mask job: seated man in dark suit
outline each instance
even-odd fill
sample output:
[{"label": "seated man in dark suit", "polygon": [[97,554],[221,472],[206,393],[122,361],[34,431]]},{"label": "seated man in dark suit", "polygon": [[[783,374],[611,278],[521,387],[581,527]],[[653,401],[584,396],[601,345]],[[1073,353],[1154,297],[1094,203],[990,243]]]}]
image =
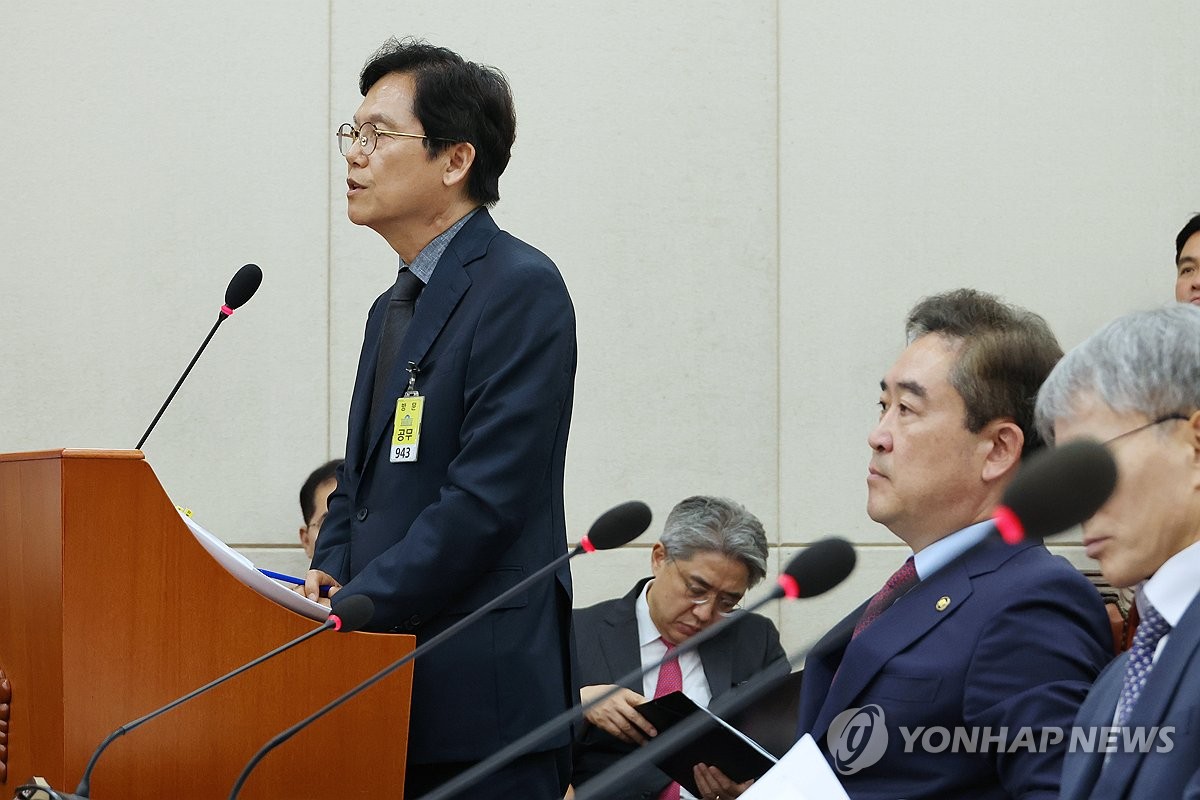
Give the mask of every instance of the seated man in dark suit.
[{"label": "seated man in dark suit", "polygon": [[[1109,324],[1067,355],[1050,375],[1037,400],[1038,425],[1049,440],[1064,443],[1087,437],[1105,442],[1117,463],[1120,477],[1116,490],[1099,512],[1082,526],[1088,555],[1097,560],[1105,578],[1115,587],[1136,586],[1140,621],[1130,650],[1108,666],[1096,682],[1075,719],[1077,743],[1065,757],[1061,796],[1066,800],[1138,798],[1200,798],[1200,582],[1200,367],[1200,308],[1183,305],[1125,316]],[[1110,746],[1104,746],[1105,728],[1120,727]]]},{"label": "seated man in dark suit", "polygon": [[[744,594],[765,576],[768,547],[762,523],[739,504],[719,498],[698,496],[681,501],[668,516],[662,536],[651,551],[652,577],[639,581],[627,595],[574,612],[582,700],[586,702],[610,688],[613,682],[638,668],[659,662],[670,650],[724,617],[740,613],[744,618],[708,642],[657,669],[591,710],[577,742],[572,784],[580,785],[657,733],[633,707],[649,699],[679,689],[701,707],[765,670],[783,674],[789,668],[774,624],[764,617],[736,610]],[[651,767],[630,776],[623,792],[610,800],[692,797],[660,771]]]},{"label": "seated man in dark suit", "polygon": [[[1100,595],[1076,569],[1033,540],[1011,547],[994,535],[989,519],[1025,454],[1042,444],[1032,421],[1036,391],[1062,352],[1042,318],[970,289],[924,299],[911,311],[907,323],[908,346],[880,381],[880,420],[869,435],[868,512],[914,551],[881,591],[841,621],[817,643],[806,659],[801,690],[799,732],[810,733],[854,800],[1056,798],[1066,742],[1042,739],[1043,728],[1068,728],[1094,677],[1111,657],[1112,635]],[[713,794],[735,797],[737,788],[719,784]]]}]

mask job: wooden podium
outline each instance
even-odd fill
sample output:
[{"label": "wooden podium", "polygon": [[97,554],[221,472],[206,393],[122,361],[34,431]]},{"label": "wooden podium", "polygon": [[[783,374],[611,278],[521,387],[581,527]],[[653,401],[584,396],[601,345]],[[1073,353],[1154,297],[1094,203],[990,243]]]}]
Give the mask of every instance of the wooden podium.
[{"label": "wooden podium", "polygon": [[[195,540],[139,451],[61,450],[0,456],[0,798],[11,799],[16,787],[38,774],[60,791],[73,791],[93,750],[108,733],[315,627],[319,624],[264,598],[231,576]],[[119,738],[106,750],[93,775],[91,796],[97,800],[171,797],[180,800],[225,799],[248,759],[272,737],[413,649],[413,637],[327,631]],[[347,703],[267,755],[239,795],[245,799],[402,797],[412,670],[411,664]]]}]

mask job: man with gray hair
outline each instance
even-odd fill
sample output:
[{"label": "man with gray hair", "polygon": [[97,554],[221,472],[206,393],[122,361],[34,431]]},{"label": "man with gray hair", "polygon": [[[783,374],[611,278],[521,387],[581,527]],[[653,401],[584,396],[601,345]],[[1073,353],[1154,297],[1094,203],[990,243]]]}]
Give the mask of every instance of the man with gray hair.
[{"label": "man with gray hair", "polygon": [[[661,537],[651,550],[651,577],[640,580],[627,595],[574,612],[582,700],[586,702],[612,688],[613,682],[636,669],[657,663],[676,647],[723,618],[739,613],[744,618],[696,649],[651,671],[590,711],[577,741],[572,783],[580,785],[658,733],[634,706],[678,689],[700,706],[707,707],[709,702],[760,673],[785,674],[789,667],[774,624],[768,618],[737,610],[746,591],[765,577],[768,546],[762,523],[739,503],[717,497],[695,496],[681,501],[669,514]],[[621,792],[608,800],[692,797],[664,773],[653,767],[631,774]]]},{"label": "man with gray hair", "polygon": [[[1136,586],[1140,619],[1132,647],[1100,675],[1074,721],[1078,732],[1120,728],[1111,748],[1077,747],[1069,750],[1063,767],[1062,800],[1093,798],[1200,798],[1200,697],[1194,689],[1200,680],[1200,473],[1200,308],[1186,304],[1119,317],[1070,352],[1050,375],[1037,400],[1037,424],[1048,441],[1062,444],[1085,438],[1104,441],[1117,463],[1120,477],[1114,493],[1096,515],[1082,526],[1087,556],[1097,560],[1105,579],[1118,588]],[[1149,747],[1137,746],[1137,736],[1145,737]]]}]

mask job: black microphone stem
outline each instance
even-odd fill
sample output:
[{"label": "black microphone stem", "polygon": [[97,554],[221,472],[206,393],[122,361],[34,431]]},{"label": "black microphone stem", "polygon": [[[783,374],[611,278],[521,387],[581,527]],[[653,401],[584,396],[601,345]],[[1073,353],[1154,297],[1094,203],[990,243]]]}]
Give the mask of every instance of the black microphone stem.
[{"label": "black microphone stem", "polygon": [[135,449],[140,450],[150,434],[175,396],[184,381],[187,377],[211,339],[220,325],[229,315],[222,311],[207,336],[153,419],[149,426],[136,445]]},{"label": "black microphone stem", "polygon": [[268,753],[294,736],[298,732],[337,707],[385,678],[420,655],[427,653],[466,626],[474,622],[536,581],[559,567],[569,559],[587,551],[581,543],[571,551],[560,556],[432,638],[382,670],[267,742],[250,760],[239,776],[230,793],[230,800],[235,800],[244,784],[255,767]]},{"label": "black microphone stem", "polygon": [[720,620],[676,646],[670,654],[648,668],[639,667],[615,681],[611,688],[587,703],[580,703],[549,720],[491,756],[475,765],[417,800],[444,800],[476,784],[482,778],[550,737],[567,723],[626,688],[625,684],[641,678],[644,674],[672,659],[676,659],[698,647],[744,617],[769,602],[784,596],[784,590],[777,586],[771,593],[743,610]]}]

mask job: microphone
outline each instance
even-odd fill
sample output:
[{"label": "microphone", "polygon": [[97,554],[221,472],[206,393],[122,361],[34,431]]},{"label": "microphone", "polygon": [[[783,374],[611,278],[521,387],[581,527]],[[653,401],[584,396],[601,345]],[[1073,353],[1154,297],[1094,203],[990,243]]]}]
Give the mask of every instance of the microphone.
[{"label": "microphone", "polygon": [[366,625],[374,613],[374,603],[366,595],[353,595],[339,603],[337,611],[331,614],[322,625],[189,693],[115,730],[99,746],[93,754],[73,795],[58,794],[64,798],[85,799],[89,797],[91,776],[100,756],[114,740],[187,701],[201,695],[232,678],[327,630],[346,632],[357,631]]},{"label": "microphone", "polygon": [[248,762],[231,790],[230,800],[235,800],[256,765],[271,751],[317,720],[388,676],[398,669],[438,646],[504,602],[555,570],[568,560],[580,554],[616,548],[633,540],[648,528],[652,517],[649,507],[641,501],[628,501],[605,512],[592,525],[588,532],[574,549],[555,559],[382,670],[267,742]]},{"label": "microphone", "polygon": [[852,545],[844,539],[832,537],[816,542],[794,557],[777,580],[776,585],[769,594],[740,613],[722,619],[675,647],[673,652],[648,667],[639,667],[614,682],[613,687],[587,703],[577,704],[426,795],[419,800],[445,800],[474,785],[488,775],[552,736],[560,729],[621,690],[625,684],[641,679],[644,674],[663,665],[667,660],[677,658],[695,649],[741,619],[743,615],[754,611],[771,601],[785,597],[789,599],[815,597],[840,584],[852,571],[856,562],[856,553]]},{"label": "microphone", "polygon": [[238,270],[228,284],[225,295],[225,302],[219,312],[219,316],[205,339],[135,447],[139,451],[196,363],[221,323],[249,300],[258,289],[262,279],[261,269],[256,264],[246,264]]},{"label": "microphone", "polygon": [[1004,541],[1011,545],[1019,543],[1027,537],[1041,539],[1068,529],[1087,520],[1101,508],[1115,489],[1118,476],[1116,463],[1107,448],[1095,441],[1079,440],[1035,455],[1022,467],[1006,489],[994,514],[994,522]]}]

